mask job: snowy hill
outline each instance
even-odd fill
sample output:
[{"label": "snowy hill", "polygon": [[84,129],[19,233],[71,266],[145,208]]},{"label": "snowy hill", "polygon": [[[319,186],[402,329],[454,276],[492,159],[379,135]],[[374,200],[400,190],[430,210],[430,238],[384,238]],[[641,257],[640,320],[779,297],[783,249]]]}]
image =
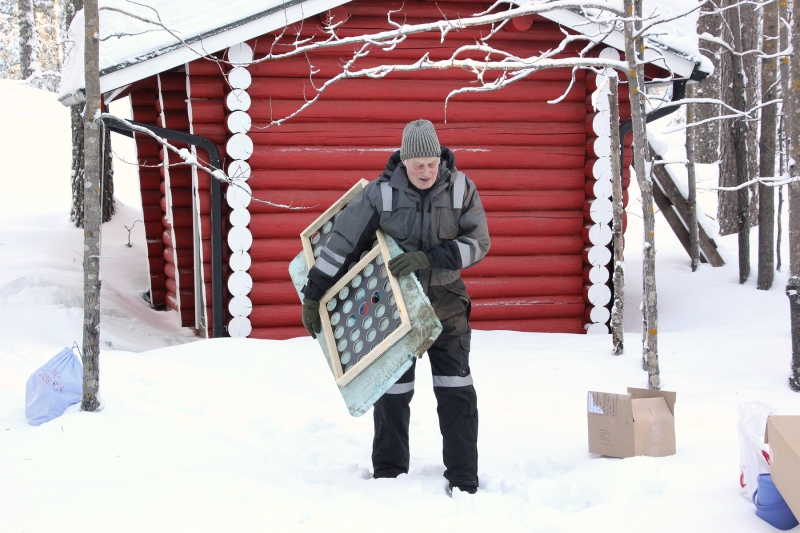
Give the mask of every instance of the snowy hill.
[{"label": "snowy hill", "polygon": [[[420,361],[411,425],[411,472],[395,480],[369,480],[372,416],[349,417],[316,343],[309,338],[280,341],[231,339],[197,340],[171,313],[151,311],[140,297],[147,276],[142,224],[132,230],[133,247],[127,248],[128,227],[140,216],[134,196],[128,196],[104,231],[101,381],[103,412],[90,414],[71,407],[64,416],[38,427],[28,426],[24,414],[24,382],[33,371],[62,348],[82,339],[82,232],[69,222],[69,115],[53,95],[1,81],[0,89],[2,137],[7,163],[0,171],[4,194],[0,196],[0,532],[64,532],[372,531],[713,532],[774,531],[738,493],[737,404],[759,399],[785,414],[800,414],[800,398],[787,387],[790,361],[789,315],[784,273],[778,273],[772,291],[756,291],[754,280],[740,287],[736,264],[690,272],[688,258],[662,218],[658,220],[659,348],[663,388],[676,392],[677,455],[661,458],[608,459],[587,453],[586,393],[590,390],[617,392],[647,385],[640,363],[640,219],[631,213],[627,239],[626,354],[612,357],[610,337],[493,331],[474,333],[471,365],[478,394],[481,423],[479,443],[481,488],[477,495],[445,495],[439,431],[427,357]],[[118,193],[135,191],[135,184],[119,175]],[[721,240],[734,251],[736,235]]]}]

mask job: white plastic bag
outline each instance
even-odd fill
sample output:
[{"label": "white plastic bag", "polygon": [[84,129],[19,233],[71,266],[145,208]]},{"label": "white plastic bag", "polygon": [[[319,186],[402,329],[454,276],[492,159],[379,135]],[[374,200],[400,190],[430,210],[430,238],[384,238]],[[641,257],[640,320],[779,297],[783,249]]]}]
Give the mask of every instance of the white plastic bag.
[{"label": "white plastic bag", "polygon": [[759,474],[770,472],[770,459],[768,447],[764,442],[764,437],[768,415],[776,414],[776,410],[759,401],[738,404],[739,414],[738,430],[740,445],[740,474],[739,478],[740,494],[752,502],[753,494],[759,485],[757,481]]},{"label": "white plastic bag", "polygon": [[81,400],[83,383],[83,370],[80,362],[71,348],[65,348],[30,376],[26,384],[26,395],[25,412],[28,422],[32,425],[37,426],[62,415],[69,406]]}]

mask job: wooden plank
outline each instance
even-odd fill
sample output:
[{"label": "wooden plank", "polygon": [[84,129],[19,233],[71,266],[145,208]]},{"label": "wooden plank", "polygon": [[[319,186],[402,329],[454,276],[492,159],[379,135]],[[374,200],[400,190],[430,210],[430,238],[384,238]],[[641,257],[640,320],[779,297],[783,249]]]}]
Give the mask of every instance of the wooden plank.
[{"label": "wooden plank", "polygon": [[[688,235],[688,230],[684,221],[689,220],[689,207],[687,202],[673,181],[664,165],[654,165],[653,170],[654,180],[658,185],[675,210],[680,219],[680,224]],[[717,250],[716,245],[712,239],[706,233],[702,225],[698,225],[699,243],[702,259],[709,263],[715,267],[723,266],[725,263]],[[662,161],[663,159],[651,148],[651,154],[654,161]],[[689,252],[689,246],[685,245],[687,252]]]}]

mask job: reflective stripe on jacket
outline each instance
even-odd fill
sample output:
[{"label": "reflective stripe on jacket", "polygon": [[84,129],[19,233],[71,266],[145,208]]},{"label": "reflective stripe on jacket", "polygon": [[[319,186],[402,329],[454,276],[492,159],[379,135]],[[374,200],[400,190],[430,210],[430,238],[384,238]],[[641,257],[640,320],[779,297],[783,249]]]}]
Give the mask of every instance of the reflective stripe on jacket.
[{"label": "reflective stripe on jacket", "polygon": [[319,299],[373,241],[375,231],[379,228],[394,238],[400,247],[407,252],[423,250],[433,268],[418,271],[417,275],[426,293],[429,286],[449,284],[460,277],[459,270],[478,263],[486,254],[491,246],[485,212],[474,183],[455,168],[455,157],[449,149],[442,147],[442,157],[436,182],[424,196],[411,186],[398,152],[392,155],[384,172],[379,179],[371,182],[355,197],[351,200],[337,219],[331,236],[308,275],[314,287],[306,287],[305,296],[314,299]]}]

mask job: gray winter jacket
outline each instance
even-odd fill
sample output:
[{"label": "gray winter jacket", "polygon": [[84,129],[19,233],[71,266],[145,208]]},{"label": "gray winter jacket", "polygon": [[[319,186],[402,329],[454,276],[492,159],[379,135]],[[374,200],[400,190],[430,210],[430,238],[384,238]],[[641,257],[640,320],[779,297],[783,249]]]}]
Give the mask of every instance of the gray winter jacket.
[{"label": "gray winter jacket", "polygon": [[490,241],[485,213],[474,183],[456,169],[454,153],[442,146],[442,155],[437,180],[431,188],[421,193],[411,186],[398,152],[392,155],[381,177],[371,182],[355,197],[351,200],[337,220],[331,236],[309,273],[309,282],[303,292],[307,298],[319,300],[324,294],[374,240],[375,231],[379,228],[395,239],[405,252],[423,250],[431,265],[430,269],[421,270],[416,273],[426,293],[431,285],[444,285],[454,281],[460,277],[459,269],[474,265],[484,257],[490,248]]}]

